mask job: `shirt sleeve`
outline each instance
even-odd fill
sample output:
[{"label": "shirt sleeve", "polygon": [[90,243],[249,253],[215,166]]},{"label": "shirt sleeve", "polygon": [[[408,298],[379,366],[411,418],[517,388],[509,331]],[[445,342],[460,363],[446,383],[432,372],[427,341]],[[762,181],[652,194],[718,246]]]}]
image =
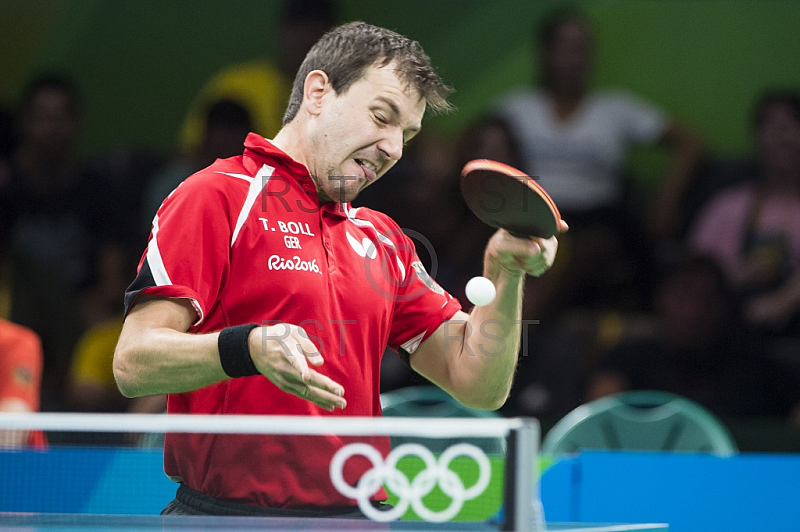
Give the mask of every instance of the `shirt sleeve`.
[{"label": "shirt sleeve", "polygon": [[663,112],[652,104],[631,94],[625,93],[618,93],[613,98],[613,114],[619,120],[624,136],[630,141],[636,143],[652,143],[657,141],[663,133],[667,126],[667,120]]},{"label": "shirt sleeve", "polygon": [[448,293],[428,274],[418,256],[410,239],[403,236],[403,246],[409,253],[399,253],[398,257],[403,265],[405,280],[397,289],[395,307],[389,338],[389,347],[396,351],[405,359],[416,351],[420,344],[426,339],[445,321],[452,318],[461,307],[460,302]]},{"label": "shirt sleeve", "polygon": [[19,399],[26,403],[31,411],[38,411],[39,407],[41,378],[43,358],[41,343],[37,334],[28,329],[8,322],[0,321],[1,330],[0,335],[0,400],[12,398]]},{"label": "shirt sleeve", "polygon": [[136,278],[126,291],[125,300],[125,314],[129,312],[139,295],[144,294],[163,297],[190,300],[198,316],[195,326],[200,324],[217,300],[221,285],[229,270],[230,248],[233,225],[231,221],[228,199],[218,181],[214,181],[215,174],[201,173],[187,179],[165,200],[154,219],[147,248],[140,262]]}]

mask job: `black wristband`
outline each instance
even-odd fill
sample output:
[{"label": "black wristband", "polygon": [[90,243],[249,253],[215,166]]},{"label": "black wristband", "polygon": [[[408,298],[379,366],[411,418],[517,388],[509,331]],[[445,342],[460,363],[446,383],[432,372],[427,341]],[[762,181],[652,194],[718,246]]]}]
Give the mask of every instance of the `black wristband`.
[{"label": "black wristband", "polygon": [[253,323],[228,327],[223,329],[218,336],[218,347],[221,364],[224,372],[230,377],[234,378],[251,376],[260,374],[253,361],[250,353],[248,340],[250,332],[260,325]]}]

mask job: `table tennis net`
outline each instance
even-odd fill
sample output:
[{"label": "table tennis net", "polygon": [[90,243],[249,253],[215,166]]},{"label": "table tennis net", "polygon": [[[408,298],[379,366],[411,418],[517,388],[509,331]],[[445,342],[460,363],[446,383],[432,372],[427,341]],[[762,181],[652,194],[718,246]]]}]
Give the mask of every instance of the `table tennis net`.
[{"label": "table tennis net", "polygon": [[[282,454],[273,450],[299,446],[309,457],[284,477],[312,478],[324,490],[335,490],[369,520],[391,522],[466,522],[490,524],[497,530],[540,530],[541,524],[534,469],[539,436],[536,421],[517,419],[393,418],[137,415],[115,414],[0,414],[0,513],[139,515],[156,515],[174,498],[178,484],[165,474],[165,459],[201,448],[214,450],[206,455],[232,465],[234,475],[268,475],[277,468],[261,467],[265,461],[281,461]],[[388,505],[376,510],[374,500],[383,498],[383,488]]]}]

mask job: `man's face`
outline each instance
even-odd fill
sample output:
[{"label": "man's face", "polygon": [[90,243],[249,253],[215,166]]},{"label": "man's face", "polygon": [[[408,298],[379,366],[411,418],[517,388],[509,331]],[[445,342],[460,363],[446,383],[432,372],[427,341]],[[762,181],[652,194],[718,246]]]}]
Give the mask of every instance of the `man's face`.
[{"label": "man's face", "polygon": [[545,52],[544,60],[545,60],[554,84],[559,88],[582,89],[586,83],[591,69],[592,57],[592,50],[591,37],[584,26],[577,22],[567,22],[557,29],[553,44]]},{"label": "man's face", "polygon": [[32,99],[28,108],[24,113],[21,119],[22,133],[24,142],[34,145],[39,151],[59,155],[70,149],[77,136],[78,128],[78,121],[70,109],[68,96],[56,89],[41,89]]},{"label": "man's face", "polygon": [[796,173],[800,167],[800,124],[797,120],[788,106],[780,104],[773,104],[765,112],[763,122],[757,133],[757,143],[763,159],[770,170],[785,173]]},{"label": "man's face", "polygon": [[354,83],[343,93],[338,95],[330,88],[319,101],[319,113],[311,118],[309,125],[309,151],[306,162],[322,201],[349,202],[354,200],[358,193],[386,173],[401,157],[404,145],[420,130],[426,103],[416,90],[407,86],[395,73],[395,65],[392,63],[383,67],[368,67],[361,78]]}]

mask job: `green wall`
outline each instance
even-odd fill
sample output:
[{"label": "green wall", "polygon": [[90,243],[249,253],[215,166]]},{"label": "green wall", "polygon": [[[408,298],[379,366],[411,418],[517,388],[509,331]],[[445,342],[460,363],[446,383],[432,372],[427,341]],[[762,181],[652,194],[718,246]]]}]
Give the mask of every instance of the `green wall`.
[{"label": "green wall", "polygon": [[[195,90],[220,66],[270,53],[274,43],[275,18],[280,4],[274,0],[0,0],[0,102],[12,106],[26,80],[41,69],[56,69],[73,74],[84,90],[87,99],[83,151],[95,153],[121,143],[163,149],[171,148],[180,121]],[[750,148],[746,121],[753,99],[765,86],[800,87],[800,3],[793,0],[599,0],[572,3],[583,7],[596,27],[597,53],[596,85],[625,87],[653,101],[703,134],[716,152],[739,153]],[[457,89],[453,100],[460,110],[452,116],[429,119],[428,126],[444,132],[455,132],[488,107],[501,93],[534,79],[535,66],[531,54],[533,24],[561,2],[510,0],[485,1],[471,0],[342,0],[342,20],[359,19],[393,28],[421,41],[445,79]],[[661,163],[645,157],[644,174]]]}]

